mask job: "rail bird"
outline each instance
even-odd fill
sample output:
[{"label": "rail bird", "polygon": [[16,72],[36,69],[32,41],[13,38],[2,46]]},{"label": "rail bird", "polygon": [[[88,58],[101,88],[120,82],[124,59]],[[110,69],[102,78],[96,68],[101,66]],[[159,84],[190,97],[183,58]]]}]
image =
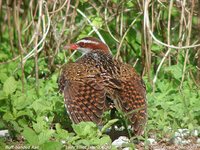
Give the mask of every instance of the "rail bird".
[{"label": "rail bird", "polygon": [[122,62],[114,58],[113,57],[109,50],[109,47],[104,43],[98,39],[93,37],[85,37],[72,44],[67,47],[72,50],[77,50],[81,52],[82,56],[72,63],[68,63],[63,66],[59,79],[59,87],[61,92],[64,93],[64,100],[67,111],[73,123],[78,123],[82,121],[91,121],[97,124],[102,124],[102,115],[106,110],[112,109],[110,106],[110,99],[116,109],[121,111],[125,113],[132,125],[133,129],[133,133],[137,135],[142,135],[144,130],[144,126],[147,120],[147,112],[146,91],[144,83],[142,79],[136,72],[134,68],[130,65]]}]

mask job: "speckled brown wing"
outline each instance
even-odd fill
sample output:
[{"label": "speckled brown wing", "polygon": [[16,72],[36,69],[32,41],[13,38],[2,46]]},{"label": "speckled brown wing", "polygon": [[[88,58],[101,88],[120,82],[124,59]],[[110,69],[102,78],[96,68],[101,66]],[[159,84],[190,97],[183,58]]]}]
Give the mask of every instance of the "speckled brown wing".
[{"label": "speckled brown wing", "polygon": [[81,64],[72,63],[65,66],[61,75],[60,79],[60,83],[62,83],[60,87],[62,87],[61,90],[64,94],[64,98],[67,111],[71,119],[74,123],[78,123],[82,121],[92,121],[98,124],[102,123],[101,122],[102,115],[106,108],[106,104],[105,102],[106,96],[103,85],[102,86],[102,81],[98,74],[98,70],[94,68],[86,68],[88,67]]},{"label": "speckled brown wing", "polygon": [[147,112],[146,95],[146,91],[145,86],[140,76],[138,75],[137,74],[132,66],[126,64],[122,64],[120,70],[120,78],[122,86],[122,88],[119,92],[119,98],[118,98],[120,106],[119,106],[121,110],[127,114],[129,119],[131,122],[134,129],[134,133],[137,135],[139,135],[143,134],[144,127],[146,123],[147,119]]}]

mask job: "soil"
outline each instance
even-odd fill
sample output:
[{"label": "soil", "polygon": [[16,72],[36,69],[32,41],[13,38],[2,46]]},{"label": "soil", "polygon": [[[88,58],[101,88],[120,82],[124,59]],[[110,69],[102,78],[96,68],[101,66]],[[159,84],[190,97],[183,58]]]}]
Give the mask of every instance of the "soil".
[{"label": "soil", "polygon": [[[190,137],[189,140],[192,141],[188,144],[182,145],[184,144],[174,144],[174,143],[170,141],[166,142],[168,141],[160,141],[156,143],[151,145],[147,145],[146,148],[148,150],[200,150],[200,143],[195,142],[197,141],[197,138],[195,137]],[[140,143],[136,145],[136,148],[139,150],[145,150],[145,148],[144,143]]]}]

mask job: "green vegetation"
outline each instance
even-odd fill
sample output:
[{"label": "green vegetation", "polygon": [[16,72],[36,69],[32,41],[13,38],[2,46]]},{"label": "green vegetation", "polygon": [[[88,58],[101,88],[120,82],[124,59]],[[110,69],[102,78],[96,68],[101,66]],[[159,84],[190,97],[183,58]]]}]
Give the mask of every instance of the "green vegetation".
[{"label": "green vegetation", "polygon": [[[81,55],[76,53],[73,57],[69,51],[64,52],[64,46],[78,39],[89,35],[99,37],[100,34],[109,46],[113,54],[118,58],[130,64],[135,65],[137,72],[143,75],[147,88],[148,112],[148,121],[145,131],[145,136],[138,138],[144,140],[154,134],[159,139],[166,137],[170,138],[178,128],[187,128],[191,130],[200,129],[200,47],[194,46],[199,43],[200,30],[199,15],[195,13],[199,8],[199,1],[192,1],[187,3],[183,9],[181,4],[174,0],[174,5],[170,5],[173,1],[160,3],[160,1],[150,2],[147,10],[150,21],[149,25],[144,23],[147,14],[143,8],[145,4],[139,1],[130,0],[130,1],[119,0],[101,1],[93,1],[79,0],[71,2],[60,1],[56,3],[52,1],[45,2],[29,1],[14,1],[1,2],[0,7],[0,121],[0,130],[8,129],[10,133],[10,138],[0,138],[0,148],[4,149],[6,145],[31,146],[38,146],[42,149],[58,149],[85,146],[84,149],[93,146],[111,149],[111,138],[104,132],[117,120],[111,120],[101,131],[94,123],[81,123],[77,125],[72,125],[64,107],[63,96],[58,92],[57,80],[61,66],[71,60],[73,61]],[[168,44],[168,46],[157,44],[149,31],[148,25],[158,40]],[[185,46],[194,45],[184,49],[173,47],[173,45],[180,47]],[[134,149],[134,145],[128,145]]]}]

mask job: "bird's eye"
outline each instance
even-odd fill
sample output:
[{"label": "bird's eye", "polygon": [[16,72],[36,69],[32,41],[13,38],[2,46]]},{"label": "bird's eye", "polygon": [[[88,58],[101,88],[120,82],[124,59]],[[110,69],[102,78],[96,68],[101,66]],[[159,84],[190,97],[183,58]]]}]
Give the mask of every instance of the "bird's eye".
[{"label": "bird's eye", "polygon": [[85,45],[85,43],[84,42],[80,42],[79,45],[80,47],[84,47]]}]

